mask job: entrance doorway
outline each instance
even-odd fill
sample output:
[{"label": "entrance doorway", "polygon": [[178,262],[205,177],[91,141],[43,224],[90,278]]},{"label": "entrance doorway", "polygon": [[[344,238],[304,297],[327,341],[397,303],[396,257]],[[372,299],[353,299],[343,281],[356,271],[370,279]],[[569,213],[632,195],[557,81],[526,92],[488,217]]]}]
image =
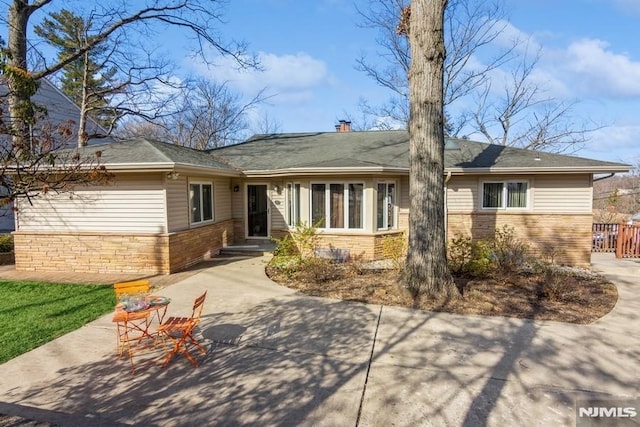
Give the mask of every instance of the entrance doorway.
[{"label": "entrance doorway", "polygon": [[247,236],[255,238],[265,238],[269,237],[269,215],[267,191],[267,184],[247,184]]}]

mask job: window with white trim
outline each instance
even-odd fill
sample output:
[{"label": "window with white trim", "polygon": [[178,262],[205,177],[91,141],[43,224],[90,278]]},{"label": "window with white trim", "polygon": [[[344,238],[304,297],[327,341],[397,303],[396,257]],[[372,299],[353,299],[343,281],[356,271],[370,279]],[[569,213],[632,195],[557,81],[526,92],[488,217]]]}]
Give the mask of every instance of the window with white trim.
[{"label": "window with white trim", "polygon": [[297,226],[300,222],[300,195],[301,187],[299,183],[286,183],[286,192],[287,200],[286,198],[287,208],[287,223],[289,227],[293,227]]},{"label": "window with white trim", "polygon": [[194,224],[213,220],[214,216],[213,207],[213,183],[190,183],[189,199],[191,215],[191,223]]},{"label": "window with white trim", "polygon": [[364,194],[364,183],[313,183],[311,186],[311,224],[317,228],[340,229],[364,229],[364,204],[363,200]]},{"label": "window with white trim", "polygon": [[506,182],[484,182],[482,189],[482,208],[487,209],[524,209],[528,207],[528,182],[524,181],[508,181]]},{"label": "window with white trim", "polygon": [[387,230],[396,228],[396,184],[393,182],[380,182],[377,186],[377,230]]}]

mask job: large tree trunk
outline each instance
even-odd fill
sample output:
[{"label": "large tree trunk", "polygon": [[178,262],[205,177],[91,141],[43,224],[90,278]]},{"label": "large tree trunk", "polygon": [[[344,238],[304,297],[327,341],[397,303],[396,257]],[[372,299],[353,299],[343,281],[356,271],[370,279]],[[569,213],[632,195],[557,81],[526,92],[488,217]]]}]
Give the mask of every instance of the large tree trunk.
[{"label": "large tree trunk", "polygon": [[414,294],[427,293],[433,296],[456,296],[457,291],[447,267],[444,192],[443,70],[445,54],[443,31],[443,17],[447,0],[414,0],[411,5],[408,30],[412,61],[409,76],[410,100],[410,198],[409,241],[405,275],[406,285]]},{"label": "large tree trunk", "polygon": [[22,151],[30,150],[30,125],[33,121],[34,116],[33,107],[30,101],[31,94],[29,89],[26,58],[27,52],[27,24],[31,11],[27,0],[13,1],[9,7],[8,16],[10,30],[8,36],[8,49],[11,54],[7,60],[10,70],[7,81],[9,91],[8,96],[9,113],[13,130],[13,144]]}]

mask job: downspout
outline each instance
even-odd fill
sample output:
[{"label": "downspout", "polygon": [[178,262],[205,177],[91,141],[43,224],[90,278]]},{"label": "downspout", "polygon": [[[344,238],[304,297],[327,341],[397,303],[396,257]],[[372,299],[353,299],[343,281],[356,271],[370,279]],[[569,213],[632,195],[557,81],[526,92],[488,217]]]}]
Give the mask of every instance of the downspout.
[{"label": "downspout", "polygon": [[447,193],[448,193],[447,189],[447,185],[451,178],[452,174],[453,173],[449,170],[444,181],[444,221],[445,235],[445,239],[446,239],[448,227],[448,208]]},{"label": "downspout", "polygon": [[614,174],[616,173],[610,173],[609,175],[597,178],[593,178],[592,182],[596,182],[602,180],[610,178],[616,175]]}]

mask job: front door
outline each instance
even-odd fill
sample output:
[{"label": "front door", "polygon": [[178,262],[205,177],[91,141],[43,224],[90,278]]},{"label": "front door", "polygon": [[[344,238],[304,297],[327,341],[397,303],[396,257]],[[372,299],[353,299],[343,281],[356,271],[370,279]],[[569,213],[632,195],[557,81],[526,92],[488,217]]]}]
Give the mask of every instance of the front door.
[{"label": "front door", "polygon": [[269,236],[268,229],[268,220],[269,214],[268,209],[267,186],[266,184],[261,184],[257,185],[249,184],[247,187],[247,236],[257,238],[265,238]]}]

